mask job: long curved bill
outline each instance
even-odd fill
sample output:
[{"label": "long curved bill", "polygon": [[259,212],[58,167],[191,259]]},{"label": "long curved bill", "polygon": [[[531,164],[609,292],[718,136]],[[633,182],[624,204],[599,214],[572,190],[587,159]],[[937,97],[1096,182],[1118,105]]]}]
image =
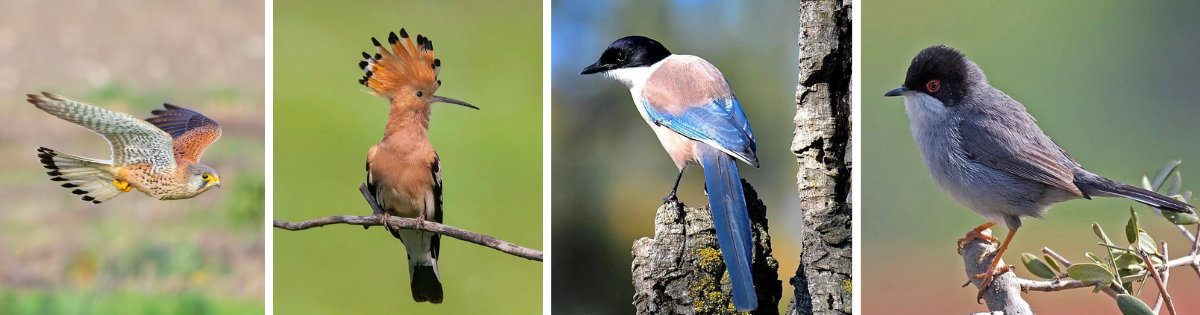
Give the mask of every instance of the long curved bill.
[{"label": "long curved bill", "polygon": [[479,108],[466,102],[450,98],[438,96],[431,96],[432,102],[437,102],[455,104],[471,108],[478,110]]}]

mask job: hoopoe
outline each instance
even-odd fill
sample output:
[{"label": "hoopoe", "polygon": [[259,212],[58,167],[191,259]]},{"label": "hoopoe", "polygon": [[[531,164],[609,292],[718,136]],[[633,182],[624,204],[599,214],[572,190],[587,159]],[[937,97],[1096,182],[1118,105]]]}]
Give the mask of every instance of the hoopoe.
[{"label": "hoopoe", "polygon": [[[401,29],[398,37],[394,31],[388,35],[390,50],[373,37],[371,38],[377,52],[373,55],[363,51],[364,60],[358,64],[366,74],[358,82],[369,87],[374,95],[389,98],[390,110],[383,140],[369,150],[366,163],[367,185],[386,215],[414,218],[421,222],[428,220],[443,223],[442,186],[440,160],[427,135],[430,120],[431,104],[437,102],[451,103],[477,109],[473,104],[434,95],[441,83],[438,78],[441,62],[434,58],[432,41],[420,35],[413,41],[405,30]],[[440,235],[416,230],[389,230],[393,236],[401,240],[407,253],[412,295],[415,301],[439,304],[443,301],[443,292],[437,265],[440,247]]]}]

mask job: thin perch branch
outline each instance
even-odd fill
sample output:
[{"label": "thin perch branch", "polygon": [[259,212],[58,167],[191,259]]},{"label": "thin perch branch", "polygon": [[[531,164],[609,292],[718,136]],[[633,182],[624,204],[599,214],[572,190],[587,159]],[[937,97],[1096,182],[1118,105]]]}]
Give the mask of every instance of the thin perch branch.
[{"label": "thin perch branch", "polygon": [[[1164,301],[1165,294],[1157,297],[1154,305],[1152,308],[1153,313],[1158,314]],[[1161,286],[1165,287],[1168,285],[1170,273],[1169,274],[1170,269],[1164,269],[1161,273],[1162,280],[1161,281]],[[1168,245],[1166,241],[1160,241],[1160,251],[1163,257],[1169,257]]]},{"label": "thin perch branch", "polygon": [[[513,244],[490,236],[469,231],[431,221],[418,222],[416,219],[392,216],[386,216],[386,224],[392,229],[406,229],[426,231],[454,238],[494,249],[515,256],[537,261],[543,261],[543,252]],[[290,222],[274,219],[274,227],[286,230],[296,231],[336,224],[358,225],[367,228],[371,226],[381,226],[385,224],[383,220],[385,216],[374,215],[370,216],[362,216],[343,215],[326,217],[302,222]],[[382,211],[364,183],[359,188],[375,213],[379,215]]]},{"label": "thin perch branch", "polygon": [[[1027,302],[1020,297],[1021,291],[1032,291],[1051,292],[1082,288],[1093,288],[1097,284],[1091,283],[1085,283],[1078,280],[1070,279],[1047,280],[1043,281],[1026,279],[1017,277],[1014,272],[1006,272],[996,276],[994,281],[985,291],[983,298],[990,310],[995,311],[1003,310],[1006,314],[1033,314]],[[995,253],[995,244],[981,239],[974,239],[966,245],[961,253],[964,260],[965,270],[968,276],[984,272]],[[1167,261],[1160,265],[1152,266],[1157,270],[1161,271],[1182,266],[1191,266],[1200,260],[1200,255],[1192,254]],[[1065,267],[1069,267],[1071,263],[1061,256],[1044,247],[1042,251]],[[1116,292],[1106,287],[1103,291],[1116,298]],[[972,283],[978,286],[982,279],[972,279]],[[1168,310],[1174,306],[1168,303]],[[990,235],[990,229],[986,233]]]},{"label": "thin perch branch", "polygon": [[1160,296],[1166,305],[1169,312],[1173,315],[1178,315],[1172,301],[1171,297],[1166,289],[1166,283],[1159,274],[1158,270],[1148,255],[1142,250],[1138,250],[1137,253],[1143,260],[1149,268],[1147,270],[1159,289]]}]

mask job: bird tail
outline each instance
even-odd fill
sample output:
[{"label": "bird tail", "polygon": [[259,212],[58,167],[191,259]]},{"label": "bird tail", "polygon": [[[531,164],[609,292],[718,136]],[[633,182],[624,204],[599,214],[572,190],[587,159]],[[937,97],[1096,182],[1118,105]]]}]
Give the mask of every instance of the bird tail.
[{"label": "bird tail", "polygon": [[747,207],[736,162],[732,157],[712,147],[702,145],[700,161],[704,169],[705,179],[714,224],[718,240],[730,279],[734,307],[742,312],[757,309],[757,298],[752,278],[751,267],[753,245]]},{"label": "bird tail", "polygon": [[1114,181],[1094,174],[1085,174],[1091,176],[1079,176],[1079,180],[1076,181],[1076,185],[1086,194],[1091,196],[1114,197],[1121,197],[1133,200],[1160,210],[1173,212],[1188,213],[1193,213],[1195,207],[1177,199],[1144,189]]},{"label": "bird tail", "polygon": [[410,275],[410,286],[414,302],[430,302],[434,304],[440,304],[443,300],[443,292],[437,267],[437,258],[439,249],[435,249],[433,239],[441,236],[429,232],[410,230],[391,230],[392,234],[404,244],[407,256]]},{"label": "bird tail", "polygon": [[[441,85],[438,75],[440,71],[440,60],[434,58],[432,41],[422,35],[418,35],[415,44],[406,31],[401,28],[399,37],[393,32],[389,34],[387,46],[382,45],[377,39],[371,38],[377,52],[373,54],[363,52],[364,61],[360,61],[359,66],[365,73],[359,83],[371,88],[375,95],[389,98],[393,98],[403,91],[403,87],[408,85],[427,86],[434,83]],[[423,95],[433,95],[434,91],[430,90]]]},{"label": "bird tail", "polygon": [[51,181],[62,182],[61,186],[72,190],[72,194],[83,195],[82,200],[98,204],[110,200],[123,193],[114,183],[115,176],[107,170],[112,168],[110,162],[76,156],[55,151],[51,149],[41,147],[37,149],[40,161],[46,169],[51,170],[46,174],[51,176]]},{"label": "bird tail", "polygon": [[442,303],[443,297],[442,286],[439,279],[435,265],[426,266],[420,265],[409,265],[412,271],[411,278],[411,288],[413,299],[417,302],[430,302],[436,304]]}]

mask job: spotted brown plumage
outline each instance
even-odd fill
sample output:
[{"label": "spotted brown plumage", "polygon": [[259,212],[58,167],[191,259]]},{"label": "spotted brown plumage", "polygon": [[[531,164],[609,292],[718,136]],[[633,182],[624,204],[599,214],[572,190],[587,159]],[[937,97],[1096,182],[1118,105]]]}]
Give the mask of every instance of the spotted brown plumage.
[{"label": "spotted brown plumage", "polygon": [[[390,103],[389,119],[385,128],[384,139],[369,150],[366,165],[367,185],[386,215],[428,220],[441,223],[443,219],[441,168],[440,160],[427,135],[430,120],[431,104],[437,102],[451,103],[477,109],[477,107],[461,101],[434,95],[441,85],[438,76],[442,62],[434,57],[432,41],[419,34],[414,42],[402,28],[398,37],[395,33],[389,34],[386,46],[373,37],[372,42],[376,49],[375,54],[361,53],[365,60],[358,62],[365,75],[358,82],[368,87],[374,95],[388,98]],[[441,235],[417,230],[389,230],[395,238],[400,239],[406,251],[412,296],[415,302],[441,303],[444,297],[437,264],[439,257]]]},{"label": "spotted brown plumage", "polygon": [[136,189],[152,197],[163,200],[184,199],[193,197],[220,185],[219,174],[211,167],[197,163],[203,150],[220,136],[220,129],[216,122],[196,112],[166,103],[166,110],[156,110],[152,113],[158,116],[145,120],[53,94],[43,92],[42,96],[29,93],[27,101],[50,114],[83,127],[104,137],[112,148],[111,160],[100,160],[71,155],[42,147],[37,149],[39,159],[51,179],[86,201],[98,204],[110,200],[123,193]]}]

